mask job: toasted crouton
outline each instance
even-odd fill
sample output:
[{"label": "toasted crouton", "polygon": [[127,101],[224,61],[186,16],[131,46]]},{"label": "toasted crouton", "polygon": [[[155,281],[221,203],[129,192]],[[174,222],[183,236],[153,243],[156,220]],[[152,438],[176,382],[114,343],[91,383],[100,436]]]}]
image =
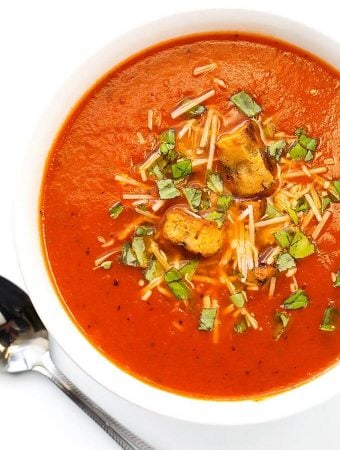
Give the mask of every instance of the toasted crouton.
[{"label": "toasted crouton", "polygon": [[260,284],[264,284],[268,279],[275,275],[276,271],[274,267],[271,265],[264,265],[257,267],[254,269],[254,273],[255,277]]},{"label": "toasted crouton", "polygon": [[258,128],[253,121],[249,121],[231,134],[223,135],[217,143],[218,155],[219,159],[224,165],[233,183],[231,188],[234,194],[244,197],[250,197],[260,193],[268,189],[274,182],[273,176],[268,168],[268,164],[264,150],[264,144],[260,137]]},{"label": "toasted crouton", "polygon": [[214,254],[220,250],[222,243],[222,231],[218,229],[215,223],[211,221],[208,221],[193,214],[189,211],[182,208],[173,208],[166,212],[165,218],[163,224],[163,237],[168,240],[176,244],[183,245],[189,252],[198,253],[204,256],[209,256]]}]

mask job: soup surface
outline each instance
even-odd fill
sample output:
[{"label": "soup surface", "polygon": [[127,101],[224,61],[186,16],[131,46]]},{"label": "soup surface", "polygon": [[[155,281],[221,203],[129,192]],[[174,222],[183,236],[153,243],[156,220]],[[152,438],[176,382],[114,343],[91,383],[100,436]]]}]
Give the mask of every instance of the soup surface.
[{"label": "soup surface", "polygon": [[257,36],[216,34],[193,36],[162,44],[136,56],[114,69],[82,99],[61,130],[48,159],[41,197],[41,229],[47,259],[63,303],[89,341],[114,363],[140,379],[165,389],[191,396],[224,399],[259,397],[295,386],[320,373],[337,361],[340,353],[340,334],[338,321],[340,275],[339,220],[340,78],[338,72],[315,58],[285,44]]}]

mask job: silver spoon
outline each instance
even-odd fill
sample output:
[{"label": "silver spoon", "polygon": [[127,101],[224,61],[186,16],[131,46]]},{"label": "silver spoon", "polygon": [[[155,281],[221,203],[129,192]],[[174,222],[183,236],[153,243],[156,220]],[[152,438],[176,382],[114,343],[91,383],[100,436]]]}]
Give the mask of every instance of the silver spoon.
[{"label": "silver spoon", "polygon": [[48,333],[38,316],[27,294],[18,287],[6,279],[0,276],[0,371],[11,373],[16,373],[28,371],[36,371],[48,377],[57,386],[116,441],[124,450],[152,450],[152,448],[107,414],[78,389],[55,367],[50,355]]}]

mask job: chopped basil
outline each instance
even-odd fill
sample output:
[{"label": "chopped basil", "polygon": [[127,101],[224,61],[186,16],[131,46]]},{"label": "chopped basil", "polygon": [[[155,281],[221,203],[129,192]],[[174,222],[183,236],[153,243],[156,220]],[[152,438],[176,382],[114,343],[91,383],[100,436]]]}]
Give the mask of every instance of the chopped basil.
[{"label": "chopped basil", "polygon": [[274,333],[274,336],[275,340],[278,340],[281,336],[287,327],[290,320],[290,317],[286,312],[280,311],[276,313],[276,319],[278,323],[278,327],[276,329]]},{"label": "chopped basil", "polygon": [[307,135],[306,131],[302,128],[298,128],[295,132],[296,136],[298,137],[298,141],[294,143],[289,152],[292,159],[297,160],[301,160],[310,161],[314,159],[314,153],[317,148],[318,142],[316,138],[313,138]]},{"label": "chopped basil", "polygon": [[241,318],[234,326],[234,331],[240,334],[245,332],[246,331],[248,327],[245,319],[243,318]]},{"label": "chopped basil", "polygon": [[169,129],[162,133],[160,137],[160,143],[159,150],[162,155],[169,161],[173,161],[176,157],[176,153],[175,149],[176,139],[175,130],[173,129]]},{"label": "chopped basil", "polygon": [[99,267],[104,268],[102,269],[109,270],[112,266],[112,261],[105,261],[101,263]]},{"label": "chopped basil", "polygon": [[268,217],[270,219],[282,216],[281,212],[271,204],[267,202],[265,213]]},{"label": "chopped basil", "polygon": [[308,297],[303,289],[299,289],[296,291],[287,298],[281,306],[285,309],[292,310],[304,308],[308,307],[309,301]]},{"label": "chopped basil", "polygon": [[140,267],[147,267],[148,262],[148,258],[147,258],[145,246],[144,239],[143,237],[134,237],[131,245],[136,257]]},{"label": "chopped basil", "polygon": [[306,257],[314,253],[315,249],[314,243],[313,245],[308,238],[302,231],[298,230],[294,235],[289,248],[289,252],[293,257],[298,259]]},{"label": "chopped basil", "polygon": [[155,228],[147,226],[138,226],[135,232],[136,236],[150,236],[154,234],[155,232]]},{"label": "chopped basil", "polygon": [[198,259],[194,259],[183,265],[179,270],[182,276],[190,280],[192,280],[191,279],[195,272],[199,263],[199,261]]},{"label": "chopped basil", "polygon": [[272,144],[268,146],[267,147],[267,154],[268,154],[270,158],[274,159],[277,161],[279,161],[284,150],[287,144],[285,141],[279,141],[277,142]]},{"label": "chopped basil", "polygon": [[[202,116],[207,110],[207,108],[203,105],[196,105],[186,112],[184,114],[186,118],[190,119]],[[181,105],[187,104],[192,99],[188,98],[182,101]]]},{"label": "chopped basil", "polygon": [[291,235],[288,231],[284,230],[280,230],[274,233],[273,234],[273,235],[275,239],[280,246],[280,247],[285,248],[289,247],[291,240]]},{"label": "chopped basil", "polygon": [[192,172],[192,163],[190,159],[180,159],[175,162],[177,163],[172,164],[171,168],[172,172],[172,175],[174,179],[179,179],[191,174]]},{"label": "chopped basil", "polygon": [[193,211],[197,211],[199,208],[201,203],[202,195],[202,190],[194,188],[187,187],[183,189],[184,193],[190,207]]},{"label": "chopped basil", "polygon": [[233,200],[233,198],[232,194],[219,194],[217,198],[217,203],[216,205],[217,211],[222,212],[223,212],[227,211],[231,204]]},{"label": "chopped basil", "polygon": [[332,203],[330,198],[329,197],[325,197],[323,198],[322,199],[322,204],[321,209],[323,214],[324,212],[331,203]]},{"label": "chopped basil", "polygon": [[174,183],[171,179],[163,179],[165,180],[161,180],[157,181],[157,184],[159,192],[160,199],[164,200],[168,199],[172,199],[177,197],[180,196],[180,192],[176,187]]},{"label": "chopped basil", "polygon": [[336,321],[338,313],[335,307],[331,306],[329,306],[325,309],[323,317],[322,322],[320,325],[320,329],[323,331],[335,331],[336,327]]},{"label": "chopped basil", "polygon": [[297,215],[295,210],[289,207],[287,207],[286,210],[292,220],[295,225],[297,225],[299,221],[299,219]]},{"label": "chopped basil", "polygon": [[338,271],[335,277],[335,280],[333,284],[334,287],[339,288],[340,286],[340,271]]},{"label": "chopped basil", "polygon": [[237,292],[237,293],[230,295],[230,299],[235,306],[239,308],[241,308],[244,306],[245,302],[245,298],[242,292]]},{"label": "chopped basil", "polygon": [[166,166],[167,166],[168,162],[163,158],[160,158],[150,167],[149,172],[149,173],[155,177],[156,179],[161,180],[165,178],[165,174],[164,174]]},{"label": "chopped basil", "polygon": [[117,219],[119,215],[120,215],[124,208],[120,201],[118,201],[112,205],[110,209],[109,207],[109,214],[111,218],[116,219]]},{"label": "chopped basil", "polygon": [[213,330],[217,312],[217,308],[204,308],[201,313],[198,329],[202,331],[211,331]]},{"label": "chopped basil", "polygon": [[294,258],[288,253],[284,252],[285,253],[280,253],[276,259],[275,264],[278,270],[281,272],[285,271],[292,268],[295,268],[296,266]]},{"label": "chopped basil", "polygon": [[211,206],[210,195],[209,197],[210,192],[208,190],[204,189],[202,193],[202,197],[201,202],[199,208],[201,210],[205,210],[210,208]]},{"label": "chopped basil", "polygon": [[340,200],[340,180],[334,180],[331,184],[330,192],[332,201],[335,202],[339,202]]},{"label": "chopped basil", "polygon": [[122,261],[123,264],[135,267],[139,266],[139,263],[130,243],[124,243],[122,249],[122,253],[121,257]]},{"label": "chopped basil", "polygon": [[183,280],[182,274],[177,269],[173,268],[171,269],[165,273],[164,278],[168,286],[168,287],[175,296],[177,298],[181,300],[186,300],[189,298],[190,292],[188,288]]},{"label": "chopped basil", "polygon": [[156,278],[162,275],[164,271],[162,267],[156,258],[153,258],[149,261],[148,266],[144,272],[144,276],[146,280],[150,282],[151,281]]},{"label": "chopped basil", "polygon": [[225,213],[217,211],[218,210],[215,210],[211,211],[204,216],[205,220],[212,221],[214,221],[216,224],[218,228],[220,228],[222,227],[225,220]]},{"label": "chopped basil", "polygon": [[207,187],[211,190],[217,193],[223,193],[223,180],[221,175],[217,172],[215,172],[209,171],[208,175],[207,176]]},{"label": "chopped basil", "polygon": [[235,94],[230,99],[234,105],[238,107],[240,111],[246,115],[248,117],[253,117],[260,113],[262,110],[261,108],[249,94],[243,91],[240,92]]},{"label": "chopped basil", "polygon": [[298,199],[297,202],[295,209],[296,212],[305,211],[309,210],[310,208],[310,207],[305,197],[302,197]]}]

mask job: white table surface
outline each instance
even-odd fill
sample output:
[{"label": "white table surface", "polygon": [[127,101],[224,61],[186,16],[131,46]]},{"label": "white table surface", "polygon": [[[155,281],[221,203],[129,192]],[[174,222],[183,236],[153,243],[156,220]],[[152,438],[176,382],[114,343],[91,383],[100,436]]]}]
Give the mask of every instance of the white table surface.
[{"label": "white table surface", "polygon": [[[85,59],[114,37],[146,21],[176,12],[201,8],[226,7],[242,7],[272,12],[300,20],[340,40],[339,11],[336,0],[306,1],[245,0],[165,0],[151,1],[125,0],[121,1],[109,0],[21,0],[0,0],[0,231],[0,273],[22,286],[23,282],[17,264],[12,229],[12,209],[19,172],[26,146],[38,117],[52,95],[68,74]],[[159,450],[230,450],[302,449],[317,450],[324,448],[331,450],[340,448],[339,434],[340,396],[322,405],[290,418],[256,426],[232,427],[215,427],[190,424],[159,416],[141,409],[111,394],[88,377],[53,342],[53,356],[59,367],[80,387],[109,412]],[[0,447],[16,450],[21,448],[30,449],[102,450],[118,448],[103,432],[47,380],[36,374],[12,376],[0,374]]]}]

